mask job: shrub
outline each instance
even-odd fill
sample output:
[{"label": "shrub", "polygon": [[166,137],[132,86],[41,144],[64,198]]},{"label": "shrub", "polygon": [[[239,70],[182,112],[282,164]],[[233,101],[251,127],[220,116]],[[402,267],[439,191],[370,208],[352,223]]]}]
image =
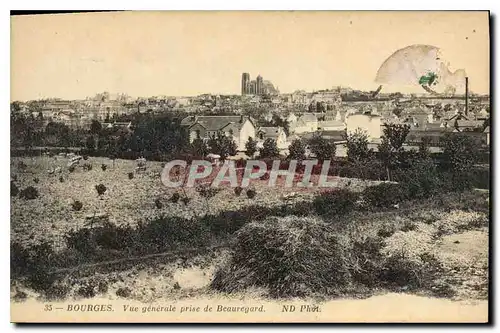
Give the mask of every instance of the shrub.
[{"label": "shrub", "polygon": [[127,298],[131,296],[131,289],[127,287],[121,287],[117,289],[116,294],[118,296],[123,298]]},{"label": "shrub", "polygon": [[108,292],[108,282],[107,284],[106,280],[100,280],[97,285],[97,290],[100,294],[104,294]]},{"label": "shrub", "polygon": [[176,193],[173,193],[170,199],[171,202],[176,203],[179,201],[180,197],[179,193],[175,192]]},{"label": "shrub", "polygon": [[83,160],[88,160],[89,156],[87,155],[83,155]]},{"label": "shrub", "polygon": [[238,231],[233,248],[233,255],[229,263],[217,271],[212,282],[211,287],[218,290],[229,292],[245,289],[252,286],[268,288],[272,297],[297,297],[332,294],[344,288],[349,284],[350,276],[343,239],[334,233],[330,226],[317,219],[290,216],[285,218],[271,218],[263,222],[256,222],[248,224]]},{"label": "shrub", "polygon": [[181,198],[181,202],[185,203],[183,204],[187,206],[189,204],[190,200],[191,199],[186,196],[185,196]]},{"label": "shrub", "polygon": [[64,180],[63,176],[60,176],[59,179],[60,182],[64,182]]},{"label": "shrub", "polygon": [[403,186],[399,184],[389,183],[380,183],[382,184],[367,187],[363,192],[363,197],[366,202],[375,207],[380,207],[387,208],[399,203],[407,198],[407,194]]},{"label": "shrub", "polygon": [[106,171],[107,167],[107,165],[106,164],[102,164],[101,167],[102,171]]},{"label": "shrub", "polygon": [[147,248],[147,252],[154,253],[157,251],[164,251],[178,248],[180,246],[205,246],[209,244],[211,237],[208,227],[199,221],[194,219],[190,220],[176,217],[163,217],[149,221],[145,224],[140,225],[134,233],[137,235],[137,244],[141,251]]},{"label": "shrub", "polygon": [[33,179],[34,183],[38,184],[39,183],[39,179],[40,178],[36,177]]},{"label": "shrub", "polygon": [[11,197],[14,197],[18,195],[20,191],[18,187],[17,186],[14,181],[11,181],[10,184],[10,193]]},{"label": "shrub", "polygon": [[134,178],[134,173],[133,172],[129,172],[128,175],[128,177],[130,180]]},{"label": "shrub", "polygon": [[377,232],[377,236],[384,238],[386,238],[392,236],[396,231],[396,229],[394,225],[393,224],[389,224],[387,225],[383,225]]},{"label": "shrub", "polygon": [[37,189],[32,186],[28,186],[28,187],[22,190],[19,195],[22,199],[23,198],[27,200],[32,200],[38,198],[39,194]]},{"label": "shrub", "polygon": [[83,164],[82,168],[87,171],[93,170],[92,169],[92,164],[90,163],[87,163]]},{"label": "shrub", "polygon": [[75,171],[75,167],[74,166],[70,166],[69,168],[68,166],[68,171],[71,173]]},{"label": "shrub", "polygon": [[86,298],[92,298],[96,296],[96,286],[94,281],[90,280],[86,281],[84,281],[81,286],[77,289],[76,294],[79,296]]},{"label": "shrub", "polygon": [[163,208],[163,204],[159,198],[158,197],[155,201],[155,206],[158,210],[159,209]]},{"label": "shrub", "polygon": [[315,197],[313,204],[316,212],[321,215],[343,215],[351,212],[354,208],[358,199],[357,193],[344,189],[336,189],[331,191],[325,192]]},{"label": "shrub", "polygon": [[203,185],[201,185],[197,187],[196,190],[200,195],[201,196],[206,199],[209,199],[215,196],[220,190],[221,189],[211,187],[208,185],[209,186]]},{"label": "shrub", "polygon": [[437,229],[438,235],[442,235],[456,233],[465,231],[488,225],[489,221],[487,215],[483,213],[462,211],[463,210],[453,210],[445,215],[440,219],[433,224]]},{"label": "shrub", "polygon": [[101,184],[99,184],[95,186],[95,188],[99,196],[101,196],[105,193],[107,189],[105,185]]},{"label": "shrub", "polygon": [[82,209],[83,205],[80,201],[77,200],[72,202],[72,206],[73,210],[78,211],[80,211]]},{"label": "shrub", "polygon": [[243,189],[241,188],[243,187],[237,186],[239,187],[235,187],[234,192],[236,196],[240,196],[241,193]]},{"label": "shrub", "polygon": [[352,246],[351,251],[353,255],[351,267],[352,273],[353,281],[369,287],[373,287],[379,285],[381,281],[378,279],[383,268],[382,261],[382,256],[380,252],[384,245],[384,240],[380,237],[366,236],[362,236],[352,241]]},{"label": "shrub", "polygon": [[18,169],[23,170],[27,168],[27,166],[23,161],[19,161],[17,164]]},{"label": "shrub", "polygon": [[69,249],[73,249],[88,257],[92,257],[98,250],[96,241],[94,235],[90,229],[86,228],[83,228],[76,231],[71,231],[65,234],[65,240],[66,244]]},{"label": "shrub", "polygon": [[424,225],[419,225],[416,230],[404,232],[398,231],[385,240],[385,245],[380,251],[384,258],[384,268],[381,274],[381,278],[390,285],[401,286],[405,286],[413,288],[429,286],[440,268],[440,265],[431,253],[432,247],[432,229]]},{"label": "shrub", "polygon": [[247,197],[250,199],[251,199],[255,198],[256,194],[257,194],[255,190],[253,189],[248,189],[246,192]]}]

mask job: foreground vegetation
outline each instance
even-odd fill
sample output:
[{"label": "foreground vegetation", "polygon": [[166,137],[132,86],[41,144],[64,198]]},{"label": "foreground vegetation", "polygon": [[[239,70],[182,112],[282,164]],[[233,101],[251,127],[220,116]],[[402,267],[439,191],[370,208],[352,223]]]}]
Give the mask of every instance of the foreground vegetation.
[{"label": "foreground vegetation", "polygon": [[[406,128],[397,128],[387,132],[378,159],[367,147],[366,137],[358,133],[349,138],[347,164],[350,177],[381,179],[380,170],[393,182],[378,182],[359,187],[360,180],[350,178],[335,190],[286,193],[284,187],[256,187],[219,190],[201,186],[173,192],[161,186],[159,179],[160,163],[145,172],[130,170],[131,165],[121,160],[109,159],[98,165],[93,158],[80,167],[61,172],[46,172],[47,165],[18,161],[11,185],[13,234],[11,246],[11,276],[16,288],[28,288],[47,298],[92,297],[109,289],[105,274],[116,274],[150,262],[154,267],[163,261],[225,251],[224,260],[202,259],[202,264],[212,267],[214,275],[207,288],[220,292],[237,293],[260,287],[269,297],[328,297],[368,295],[378,290],[407,290],[440,296],[485,298],[488,290],[487,261],[489,214],[488,193],[474,190],[471,173],[476,162],[473,143],[461,137],[447,140],[441,162],[437,165],[424,145],[417,151],[407,152],[402,149]],[[121,287],[115,291],[118,297],[131,298],[133,287]],[[302,155],[301,146],[295,145],[294,155]],[[13,298],[22,299],[23,292],[18,289]],[[96,211],[110,213],[96,219]],[[172,289],[184,289],[174,283]]]}]

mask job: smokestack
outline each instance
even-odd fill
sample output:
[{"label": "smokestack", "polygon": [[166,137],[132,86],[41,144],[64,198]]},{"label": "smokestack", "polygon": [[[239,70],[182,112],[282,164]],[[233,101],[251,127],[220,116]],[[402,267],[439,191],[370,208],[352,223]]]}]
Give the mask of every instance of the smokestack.
[{"label": "smokestack", "polygon": [[465,114],[467,117],[468,113],[468,97],[469,93],[468,88],[468,77],[465,77]]}]

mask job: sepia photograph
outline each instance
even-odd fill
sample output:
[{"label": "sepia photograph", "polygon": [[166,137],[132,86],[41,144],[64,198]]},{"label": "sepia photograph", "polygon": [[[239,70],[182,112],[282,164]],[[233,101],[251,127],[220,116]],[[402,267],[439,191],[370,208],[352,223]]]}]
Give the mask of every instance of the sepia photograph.
[{"label": "sepia photograph", "polygon": [[490,290],[490,11],[218,11],[128,11],[10,14],[10,321],[16,323],[488,323]]}]

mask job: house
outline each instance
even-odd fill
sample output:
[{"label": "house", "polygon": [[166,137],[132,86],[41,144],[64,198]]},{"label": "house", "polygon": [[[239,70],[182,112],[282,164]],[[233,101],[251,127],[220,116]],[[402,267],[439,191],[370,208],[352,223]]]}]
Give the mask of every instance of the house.
[{"label": "house", "polygon": [[476,119],[479,120],[485,120],[489,118],[489,113],[485,110],[487,109],[483,108],[476,114]]},{"label": "house", "polygon": [[458,119],[454,122],[454,126],[458,131],[462,132],[467,131],[473,131],[478,129],[482,127],[484,123],[484,121],[480,120],[458,120]]},{"label": "house", "polygon": [[434,121],[433,111],[429,108],[420,106],[421,107],[413,107],[405,110],[406,115],[407,114],[411,116],[414,121],[415,125],[413,126],[425,129],[426,128],[428,124],[432,124]]},{"label": "house", "polygon": [[297,122],[293,124],[290,124],[290,128],[291,132],[297,133],[297,134],[309,132],[314,132],[318,130],[318,121],[317,117],[313,114],[310,113],[306,113],[304,114],[298,118]]},{"label": "house", "polygon": [[298,118],[296,117],[294,113],[291,113],[287,116],[286,121],[290,124],[297,122]]},{"label": "house", "polygon": [[487,126],[484,131],[484,132],[486,135],[486,144],[489,145],[490,145],[490,126]]},{"label": "house", "polygon": [[262,142],[269,138],[275,140],[277,144],[278,149],[283,149],[287,147],[287,139],[286,134],[283,128],[279,127],[260,127],[257,131],[257,136],[258,140]]},{"label": "house", "polygon": [[331,121],[319,121],[318,124],[318,130],[325,131],[341,131],[345,129],[346,127],[345,123],[341,121],[333,120],[329,120]]},{"label": "house", "polygon": [[246,142],[247,142],[249,137],[256,138],[256,129],[253,121],[250,117],[240,116],[188,116],[181,121],[181,126],[182,126],[188,129],[190,142],[193,142],[197,138],[208,139],[219,134],[223,134],[232,137],[236,143],[238,151],[244,151]]},{"label": "house", "polygon": [[346,130],[348,134],[354,133],[357,129],[361,129],[363,131],[367,134],[369,140],[379,139],[381,136],[381,116],[377,114],[374,114],[368,111],[364,113],[359,113],[349,114],[346,118]]}]

